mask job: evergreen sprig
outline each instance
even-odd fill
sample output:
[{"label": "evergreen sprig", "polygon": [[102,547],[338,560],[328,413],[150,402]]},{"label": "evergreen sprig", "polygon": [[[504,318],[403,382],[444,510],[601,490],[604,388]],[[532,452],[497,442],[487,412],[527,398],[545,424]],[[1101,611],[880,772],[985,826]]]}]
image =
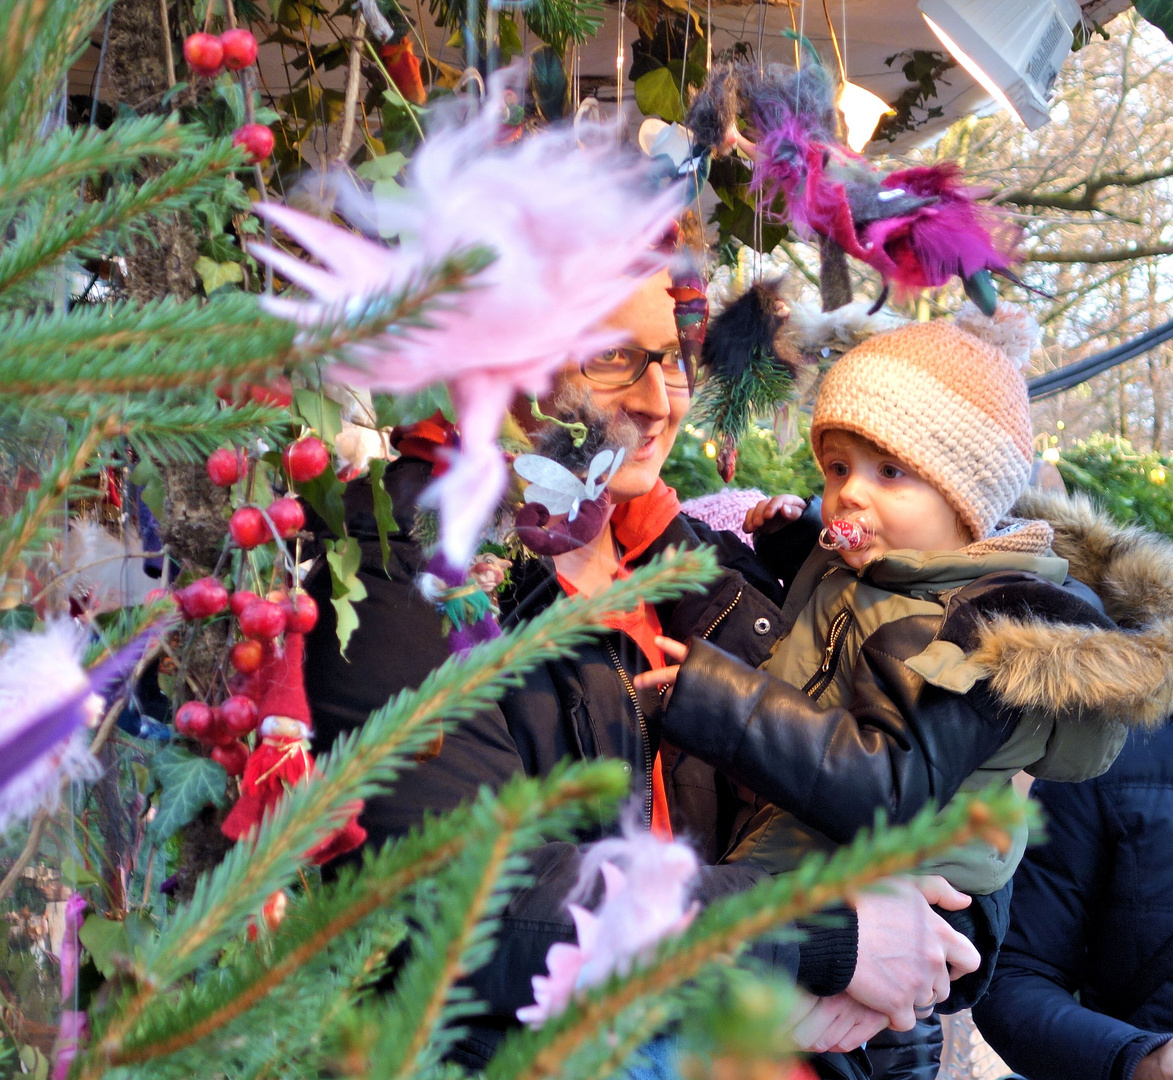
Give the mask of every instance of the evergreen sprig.
[{"label": "evergreen sprig", "polygon": [[482,248],[457,252],[393,292],[371,295],[315,327],[302,327],[262,312],[256,298],[245,294],[218,297],[214,303],[164,301],[140,306],[124,303],[100,309],[28,314],[15,312],[0,318],[0,396],[41,397],[50,400],[66,395],[139,393],[255,376],[284,367],[299,367],[332,358],[353,345],[392,333],[425,326],[431,306],[466,287],[470,279],[492,260]]},{"label": "evergreen sprig", "polygon": [[829,857],[819,853],[808,856],[794,872],[765,880],[752,889],[710,905],[680,937],[663,941],[652,958],[627,978],[615,977],[587,994],[539,1030],[513,1032],[486,1068],[484,1080],[583,1080],[627,1010],[650,1001],[666,1001],[713,964],[727,964],[755,940],[811,915],[892,875],[908,872],[927,860],[979,837],[999,845],[1010,842],[1005,831],[1033,817],[1033,806],[1007,786],[994,785],[982,792],[957,796],[941,813],[929,804],[904,827],[887,827],[878,813],[876,827]]},{"label": "evergreen sprig", "polygon": [[401,771],[409,755],[421,751],[443,727],[480,712],[537,664],[566,654],[601,629],[610,613],[631,608],[641,599],[651,603],[703,588],[719,572],[711,550],[669,551],[598,596],[563,599],[518,631],[479,646],[464,658],[454,657],[430,674],[416,691],[404,691],[370,717],[362,729],[343,738],[322,763],[314,782],[291,789],[264,820],[251,843],[238,843],[215,870],[198,882],[190,906],[177,913],[157,940],[135,959],[133,987],[106,1024],[95,1024],[94,1044],[79,1075],[90,1078],[100,1075],[106,1062],[116,1059],[141,1016],[160,992],[210,958],[226,936],[238,932],[266,897],[292,877],[307,850],[346,819],[355,800],[375,795]]},{"label": "evergreen sprig", "polygon": [[125,242],[124,231],[133,226],[143,227],[145,218],[187,208],[196,198],[213,193],[224,172],[245,166],[244,151],[227,137],[213,141],[176,162],[158,176],[145,179],[140,184],[115,186],[100,202],[80,202],[75,192],[54,194],[27,203],[12,240],[0,251],[0,295],[11,304],[15,288],[32,289],[41,273],[54,267],[66,255],[77,257],[106,254],[97,243],[101,240],[109,246]]},{"label": "evergreen sprig", "polygon": [[765,350],[756,348],[750,351],[750,362],[741,370],[732,375],[715,372],[709,376],[699,391],[694,408],[694,424],[708,430],[716,442],[727,436],[735,446],[746,436],[754,416],[771,413],[793,398],[794,388],[790,372]]}]

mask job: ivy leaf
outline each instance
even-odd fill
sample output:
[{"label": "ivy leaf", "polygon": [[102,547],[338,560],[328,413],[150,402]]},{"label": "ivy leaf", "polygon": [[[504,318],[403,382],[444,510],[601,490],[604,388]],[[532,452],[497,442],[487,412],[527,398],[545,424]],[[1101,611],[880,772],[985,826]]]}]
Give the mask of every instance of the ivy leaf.
[{"label": "ivy leaf", "polygon": [[641,76],[635,81],[634,88],[637,105],[646,116],[658,116],[668,122],[683,122],[685,117],[678,81],[669,68],[662,66]]},{"label": "ivy leaf", "polygon": [[198,756],[181,745],[170,745],[157,752],[151,761],[151,770],[162,789],[157,812],[151,826],[156,842],[162,842],[192,820],[203,807],[210,804],[220,807],[226,801],[227,773],[217,762]]},{"label": "ivy leaf", "polygon": [[0,612],[0,632],[31,631],[36,621],[36,614],[33,606],[26,604],[21,604]]},{"label": "ivy leaf", "polygon": [[1173,41],[1173,0],[1136,0],[1135,5],[1136,10],[1149,22],[1158,27],[1169,38]]},{"label": "ivy leaf", "polygon": [[339,479],[332,468],[326,468],[321,475],[310,481],[296,484],[296,490],[337,536],[342,537],[346,536],[345,517],[345,509],[342,496],[345,486]]},{"label": "ivy leaf", "polygon": [[372,490],[373,506],[384,570],[388,568],[390,551],[388,535],[393,531],[398,531],[393,515],[392,501],[383,484],[384,476],[388,462],[382,459],[373,459],[368,466]]},{"label": "ivy leaf", "polygon": [[306,388],[293,391],[293,402],[295,413],[314,430],[326,445],[332,447],[337,436],[342,431],[341,409],[340,405],[320,391]]},{"label": "ivy leaf", "polygon": [[332,602],[337,618],[337,633],[343,658],[351,636],[360,623],[353,604],[367,598],[367,590],[357,575],[362,557],[361,546],[355,538],[346,537],[338,540],[326,542],[326,557],[330,572],[332,589]]},{"label": "ivy leaf", "polygon": [[232,284],[239,284],[243,282],[243,271],[240,265],[234,261],[222,262],[216,262],[206,256],[200,255],[194,263],[194,269],[201,279],[205,294],[209,296],[217,289]]},{"label": "ivy leaf", "polygon": [[153,460],[143,456],[129,476],[131,483],[141,486],[142,501],[158,520],[164,520],[165,489],[162,476]]},{"label": "ivy leaf", "polygon": [[498,45],[501,65],[507,65],[516,57],[523,53],[523,46],[518,27],[511,17],[502,16],[498,24]]}]

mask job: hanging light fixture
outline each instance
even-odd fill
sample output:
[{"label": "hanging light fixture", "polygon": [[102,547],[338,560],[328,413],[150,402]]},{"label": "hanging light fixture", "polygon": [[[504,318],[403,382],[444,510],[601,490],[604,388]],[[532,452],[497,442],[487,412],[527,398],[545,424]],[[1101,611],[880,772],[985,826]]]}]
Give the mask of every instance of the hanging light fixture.
[{"label": "hanging light fixture", "polygon": [[1049,102],[1053,83],[1074,41],[1074,28],[1081,17],[1077,0],[920,0],[917,5],[931,30],[964,69],[1004,107],[1013,112],[1032,131],[1050,120]]},{"label": "hanging light fixture", "polygon": [[837,103],[847,130],[847,143],[852,150],[858,153],[870,142],[880,120],[884,115],[893,112],[888,103],[870,91],[859,85],[845,80],[842,84]]}]

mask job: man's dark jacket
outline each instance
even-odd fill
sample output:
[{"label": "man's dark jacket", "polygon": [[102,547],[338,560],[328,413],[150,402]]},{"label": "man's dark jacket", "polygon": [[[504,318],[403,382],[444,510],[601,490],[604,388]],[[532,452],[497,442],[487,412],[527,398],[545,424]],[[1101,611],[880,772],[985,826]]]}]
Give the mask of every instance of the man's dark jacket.
[{"label": "man's dark jacket", "polygon": [[[616,632],[580,648],[573,656],[539,666],[493,708],[446,734],[440,755],[406,772],[388,796],[368,800],[362,818],[373,845],[404,834],[428,812],[443,812],[470,798],[482,784],[497,789],[513,775],[544,776],[563,759],[618,758],[630,764],[633,794],[644,796],[650,782],[647,767],[660,747],[658,695],[641,695],[642,724],[616,660],[629,678],[648,666],[631,639]],[[318,573],[306,584],[323,614],[308,642],[306,676],[319,750],[356,726],[402,688],[415,686],[448,656],[436,611],[413,587],[421,566],[418,546],[406,540],[392,540],[388,572],[384,572],[367,489],[366,501],[351,506],[347,524],[363,546],[362,580],[368,592],[344,660],[339,654],[327,573]],[[563,900],[575,882],[580,863],[576,845],[550,842],[532,857],[533,884],[513,897],[503,915],[494,957],[468,981],[487,1008],[460,1046],[460,1060],[471,1067],[484,1063],[514,1019],[516,1009],[532,1002],[530,976],[544,972],[549,945],[575,937]],[[725,572],[707,591],[656,607],[664,633],[677,638],[704,637],[754,664],[764,661],[777,635],[780,588],[749,549],[733,536],[680,515],[633,565],[640,565],[670,546],[713,544]],[[706,863],[722,855],[737,803],[734,789],[705,764],[663,746],[669,804],[676,833],[691,838]],[[768,961],[786,966],[813,992],[827,994],[845,989],[855,967],[855,926],[849,914],[838,927],[816,927],[801,946],[780,943],[758,951]],[[545,610],[562,593],[549,560],[530,560],[514,568],[512,589],[502,598],[502,622],[507,629]],[[762,873],[747,866],[707,866],[698,892],[702,903],[750,886]],[[410,522],[410,476],[414,462],[387,470],[397,516]]]},{"label": "man's dark jacket", "polygon": [[1015,877],[1010,930],[988,995],[974,1010],[975,1019],[986,1038],[1011,1067],[1031,1080],[1128,1080],[1140,1058],[1169,1039],[1173,1029],[1173,948],[1162,948],[1173,939],[1173,729],[1167,727],[1152,734],[1133,733],[1113,767],[1100,778],[1076,785],[1037,781],[1031,790],[1043,806],[1048,842],[1029,850]]}]

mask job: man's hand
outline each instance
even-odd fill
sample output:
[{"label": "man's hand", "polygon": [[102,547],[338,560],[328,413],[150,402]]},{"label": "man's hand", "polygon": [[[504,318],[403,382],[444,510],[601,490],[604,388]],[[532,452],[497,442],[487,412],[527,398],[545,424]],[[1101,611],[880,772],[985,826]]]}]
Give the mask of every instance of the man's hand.
[{"label": "man's hand", "polygon": [[889,1025],[887,1016],[863,1005],[844,992],[832,997],[815,998],[800,991],[802,997],[794,1015],[798,1018],[792,1033],[796,1045],[809,1052],[847,1052],[855,1049]]},{"label": "man's hand", "polygon": [[1137,1065],[1132,1075],[1132,1080],[1173,1080],[1173,1041],[1169,1041],[1146,1055]]},{"label": "man's hand", "polygon": [[673,665],[644,672],[634,677],[633,682],[636,688],[641,690],[670,687],[675,685],[680,665],[687,658],[689,646],[673,639],[657,635],[654,640],[667,659],[677,661]]},{"label": "man's hand", "polygon": [[780,514],[788,520],[792,521],[800,517],[808,502],[797,495],[784,494],[762,500],[747,512],[742,530],[747,533],[753,533],[763,526],[766,521]]},{"label": "man's hand", "polygon": [[847,992],[861,1003],[887,1016],[895,1030],[909,1030],[915,1025],[917,1009],[924,1017],[930,1014],[932,1006],[948,999],[951,979],[977,970],[982,959],[973,944],[931,909],[930,902],[947,910],[960,910],[969,905],[971,899],[955,890],[939,876],[916,879],[887,879],[878,890],[860,894],[855,903],[859,921],[858,957],[856,970]]}]

